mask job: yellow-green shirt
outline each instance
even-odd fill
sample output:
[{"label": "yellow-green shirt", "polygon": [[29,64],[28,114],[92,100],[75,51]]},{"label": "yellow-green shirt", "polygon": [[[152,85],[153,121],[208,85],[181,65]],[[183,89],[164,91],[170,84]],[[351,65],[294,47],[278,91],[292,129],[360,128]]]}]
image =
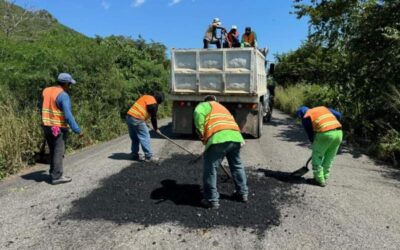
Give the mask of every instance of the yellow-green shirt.
[{"label": "yellow-green shirt", "polygon": [[[239,131],[231,130],[223,130],[218,132],[211,136],[207,142],[206,146],[205,144],[206,149],[213,144],[218,144],[226,142],[236,142],[240,143],[244,142],[244,140],[240,132]],[[204,138],[204,133],[205,119],[207,115],[211,112],[211,105],[207,102],[203,102],[199,104],[198,104],[194,112],[194,118],[195,126],[199,134],[200,133]]]}]

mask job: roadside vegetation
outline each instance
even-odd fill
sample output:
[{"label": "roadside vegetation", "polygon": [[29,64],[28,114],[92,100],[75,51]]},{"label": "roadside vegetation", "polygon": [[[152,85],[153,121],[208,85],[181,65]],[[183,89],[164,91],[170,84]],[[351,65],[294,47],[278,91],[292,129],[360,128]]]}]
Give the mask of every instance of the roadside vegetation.
[{"label": "roadside vegetation", "polygon": [[[40,124],[40,115],[38,105],[43,88],[52,85],[60,72],[70,72],[78,83],[71,88],[72,105],[74,114],[85,135],[82,140],[78,140],[76,136],[70,136],[69,145],[69,150],[81,148],[101,141],[105,141],[126,133],[127,129],[124,120],[125,115],[130,106],[141,94],[150,93],[155,90],[167,91],[169,61],[166,55],[166,47],[160,43],[148,42],[141,38],[135,39],[118,36],[89,38],[60,24],[48,13],[44,11],[36,12],[31,11],[27,12],[23,9],[10,4],[6,1],[0,0],[0,16],[1,22],[5,22],[5,16],[13,15],[26,18],[19,24],[19,29],[14,29],[10,31],[4,23],[0,23],[0,179],[35,161],[35,155],[39,150],[43,139]],[[161,106],[160,116],[170,114],[170,106],[166,104]]]},{"label": "roadside vegetation", "polygon": [[284,54],[277,55],[277,62],[275,79],[281,87],[277,92],[277,101],[278,107],[293,114],[296,108],[301,104],[312,106],[325,105],[340,110],[344,115],[344,127],[347,139],[363,147],[369,152],[398,166],[400,159],[400,45],[400,1],[369,0],[337,1],[311,1],[311,5],[299,0],[295,0],[295,12],[298,18],[309,17],[310,32],[308,38],[301,47],[294,51]]}]

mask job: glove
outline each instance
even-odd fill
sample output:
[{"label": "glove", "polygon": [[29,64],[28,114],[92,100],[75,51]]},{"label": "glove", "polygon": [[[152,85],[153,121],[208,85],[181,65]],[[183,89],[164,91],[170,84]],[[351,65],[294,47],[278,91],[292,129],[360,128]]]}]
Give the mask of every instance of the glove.
[{"label": "glove", "polygon": [[51,128],[53,136],[56,137],[60,134],[60,127],[54,126],[51,127]]}]

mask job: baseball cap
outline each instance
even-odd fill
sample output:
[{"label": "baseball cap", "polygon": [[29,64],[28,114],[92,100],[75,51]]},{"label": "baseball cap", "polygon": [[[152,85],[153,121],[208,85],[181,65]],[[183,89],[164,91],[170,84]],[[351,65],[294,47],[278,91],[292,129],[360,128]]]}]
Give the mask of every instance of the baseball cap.
[{"label": "baseball cap", "polygon": [[69,73],[60,73],[58,76],[58,82],[65,83],[76,84],[76,82]]},{"label": "baseball cap", "polygon": [[297,117],[302,118],[303,118],[306,113],[309,109],[307,106],[301,106],[297,111],[296,113]]}]

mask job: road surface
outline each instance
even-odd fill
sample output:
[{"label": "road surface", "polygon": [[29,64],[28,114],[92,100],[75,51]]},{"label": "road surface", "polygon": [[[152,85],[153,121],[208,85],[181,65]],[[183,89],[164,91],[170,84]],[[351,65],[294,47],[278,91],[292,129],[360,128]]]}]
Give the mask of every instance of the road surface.
[{"label": "road surface", "polygon": [[[400,249],[400,172],[376,163],[362,154],[343,146],[336,160],[328,185],[324,189],[310,184],[311,172],[303,178],[294,179],[289,177],[289,173],[301,167],[310,155],[310,151],[305,134],[295,120],[276,110],[271,123],[263,126],[264,136],[260,139],[247,139],[241,155],[249,178],[250,200],[248,204],[237,203],[229,198],[233,188],[232,183],[220,172],[219,187],[221,195],[221,206],[219,210],[206,210],[200,206],[202,163],[190,163],[192,157],[162,138],[153,138],[152,143],[156,153],[162,160],[159,165],[129,161],[129,138],[124,136],[109,142],[89,148],[66,157],[65,173],[73,178],[73,182],[65,185],[52,186],[47,183],[47,165],[38,165],[19,175],[10,177],[0,183],[0,249],[314,249]],[[191,138],[179,138],[175,140],[188,149],[200,154],[203,148],[200,142]],[[169,135],[170,126],[165,125],[162,130]]]}]

